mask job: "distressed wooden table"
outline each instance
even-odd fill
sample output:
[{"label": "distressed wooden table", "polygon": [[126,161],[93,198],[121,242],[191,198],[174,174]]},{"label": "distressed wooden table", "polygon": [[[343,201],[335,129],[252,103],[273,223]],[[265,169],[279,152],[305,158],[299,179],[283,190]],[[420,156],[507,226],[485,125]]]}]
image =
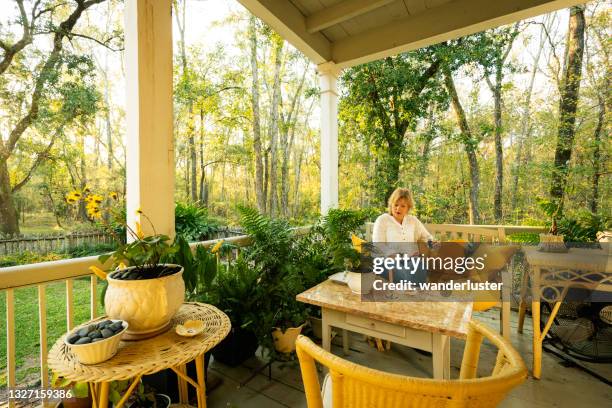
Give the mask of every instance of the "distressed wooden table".
[{"label": "distressed wooden table", "polygon": [[[466,337],[472,310],[472,302],[422,301],[415,300],[410,302],[386,301],[362,301],[360,295],[355,294],[346,286],[328,280],[296,296],[298,301],[322,307],[322,326],[323,348],[329,351],[331,347],[331,326],[359,333],[415,348],[432,352],[433,364],[433,377],[437,379],[450,378],[450,337],[462,338]],[[345,339],[344,346],[345,352],[348,352],[348,343]]]},{"label": "distressed wooden table", "polygon": [[[192,385],[197,391],[198,408],[206,408],[204,361],[204,354],[224,339],[232,328],[229,319],[220,309],[210,305],[192,302],[183,304],[172,320],[171,329],[152,338],[136,341],[121,341],[117,355],[99,364],[88,365],[80,364],[64,341],[65,335],[58,340],[50,351],[48,358],[49,368],[59,375],[72,381],[89,382],[94,408],[106,408],[108,405],[109,383],[116,380],[131,380],[131,384],[115,408],[120,408],[138,384],[143,375],[151,374],[170,368],[177,374],[180,404],[188,404],[188,384]],[[205,332],[193,337],[183,337],[176,334],[174,327],[187,320],[201,320],[205,322]],[[192,379],[187,376],[186,363],[195,360],[196,365],[197,379]],[[105,320],[105,316],[94,321]],[[86,326],[92,322],[88,322],[80,326]]]},{"label": "distressed wooden table", "polygon": [[[531,304],[533,327],[533,376],[539,379],[541,375],[542,344],[556,316],[569,288],[576,287],[607,292],[612,292],[612,258],[610,254],[610,244],[606,244],[603,249],[572,248],[566,253],[555,253],[538,251],[537,247],[530,246],[522,248],[529,267],[527,273],[523,274],[521,282],[521,301],[519,307],[519,321],[518,332],[522,333],[529,293],[529,284],[531,280]],[[550,315],[543,328],[541,327],[540,314],[541,300],[547,301],[553,304]]]}]

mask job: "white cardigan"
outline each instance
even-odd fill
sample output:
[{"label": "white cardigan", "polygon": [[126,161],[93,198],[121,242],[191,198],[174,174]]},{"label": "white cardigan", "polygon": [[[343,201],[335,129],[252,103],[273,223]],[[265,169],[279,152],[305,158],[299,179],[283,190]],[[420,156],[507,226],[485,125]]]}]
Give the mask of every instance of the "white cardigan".
[{"label": "white cardigan", "polygon": [[[409,215],[405,216],[401,224],[390,214],[386,213],[379,216],[374,223],[372,239],[373,242],[398,243],[402,243],[403,252],[408,251],[414,253],[418,252],[417,241],[423,241],[434,240],[434,238],[427,230],[424,226],[415,216]],[[388,251],[393,251],[390,247]]]}]

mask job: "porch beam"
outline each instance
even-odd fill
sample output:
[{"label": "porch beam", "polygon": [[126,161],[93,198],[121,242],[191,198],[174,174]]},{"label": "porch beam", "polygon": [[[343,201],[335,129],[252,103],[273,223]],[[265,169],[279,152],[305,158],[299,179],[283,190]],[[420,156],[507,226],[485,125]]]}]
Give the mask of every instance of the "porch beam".
[{"label": "porch beam", "polygon": [[306,18],[306,28],[309,33],[314,33],[343,22],[381,7],[387,4],[391,3],[396,0],[347,0],[338,3],[314,13]]},{"label": "porch beam", "polygon": [[[172,72],[173,57],[172,48],[172,0],[130,0],[125,3],[125,54],[127,102],[126,106],[127,140],[126,176],[127,216],[128,225],[134,228],[136,222],[141,221],[144,234],[161,233],[174,237],[174,170]],[[150,219],[151,223],[136,213],[139,208]]]},{"label": "porch beam", "polygon": [[317,70],[319,75],[320,95],[320,105],[321,109],[320,118],[320,142],[321,196],[320,200],[321,210],[321,214],[326,214],[330,208],[334,208],[338,207],[338,123],[337,119],[338,111],[338,98],[337,81],[340,71],[336,65],[332,62],[328,62],[324,64],[318,65]]},{"label": "porch beam", "polygon": [[345,38],[333,43],[332,52],[332,60],[342,68],[361,64],[467,35],[575,5],[585,2],[574,0],[524,0],[502,1],[478,0],[457,0],[438,7],[431,8],[412,16]]},{"label": "porch beam", "polygon": [[297,48],[309,58],[313,63],[318,64],[331,60],[331,42],[319,32],[311,33],[306,30],[306,20],[303,14],[288,0],[240,0],[238,1],[253,14],[261,19],[267,24],[271,26],[278,34]]}]

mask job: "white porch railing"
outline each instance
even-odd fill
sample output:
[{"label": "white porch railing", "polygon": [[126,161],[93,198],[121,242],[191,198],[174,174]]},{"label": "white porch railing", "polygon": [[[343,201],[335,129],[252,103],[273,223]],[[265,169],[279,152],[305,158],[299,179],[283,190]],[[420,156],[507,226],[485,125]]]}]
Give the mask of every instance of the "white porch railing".
[{"label": "white porch railing", "polygon": [[[40,344],[39,365],[42,387],[49,387],[49,375],[47,365],[47,326],[46,315],[47,311],[46,286],[53,282],[65,282],[67,331],[73,328],[74,305],[73,296],[73,282],[75,278],[90,277],[90,293],[89,306],[91,319],[97,317],[97,278],[89,272],[88,268],[93,265],[103,267],[95,256],[80,258],[55,261],[28,265],[0,268],[0,291],[6,292],[6,319],[7,337],[6,341],[7,359],[7,372],[6,378],[8,387],[17,387],[16,376],[15,299],[14,291],[20,288],[37,286],[38,296],[39,344]],[[442,240],[453,239],[495,240],[499,239],[503,240],[508,234],[520,232],[544,232],[544,227],[481,225],[476,226],[451,224],[426,224],[427,229]],[[224,239],[225,242],[241,247],[248,246],[251,242],[250,237],[244,235]],[[209,247],[217,243],[220,239],[191,243],[192,248],[199,246]],[[366,236],[370,238],[372,225],[370,222],[366,227]],[[308,227],[296,229],[298,233],[307,231]],[[14,406],[14,402],[9,400],[9,407]]]}]

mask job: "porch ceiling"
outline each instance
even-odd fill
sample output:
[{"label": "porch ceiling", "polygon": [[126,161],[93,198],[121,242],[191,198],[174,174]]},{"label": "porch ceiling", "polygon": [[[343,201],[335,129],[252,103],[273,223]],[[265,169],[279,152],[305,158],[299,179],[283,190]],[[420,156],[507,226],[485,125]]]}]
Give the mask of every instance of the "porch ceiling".
[{"label": "porch ceiling", "polygon": [[584,2],[579,0],[238,0],[248,9],[265,22],[317,64],[333,61],[341,69],[488,29]]}]

